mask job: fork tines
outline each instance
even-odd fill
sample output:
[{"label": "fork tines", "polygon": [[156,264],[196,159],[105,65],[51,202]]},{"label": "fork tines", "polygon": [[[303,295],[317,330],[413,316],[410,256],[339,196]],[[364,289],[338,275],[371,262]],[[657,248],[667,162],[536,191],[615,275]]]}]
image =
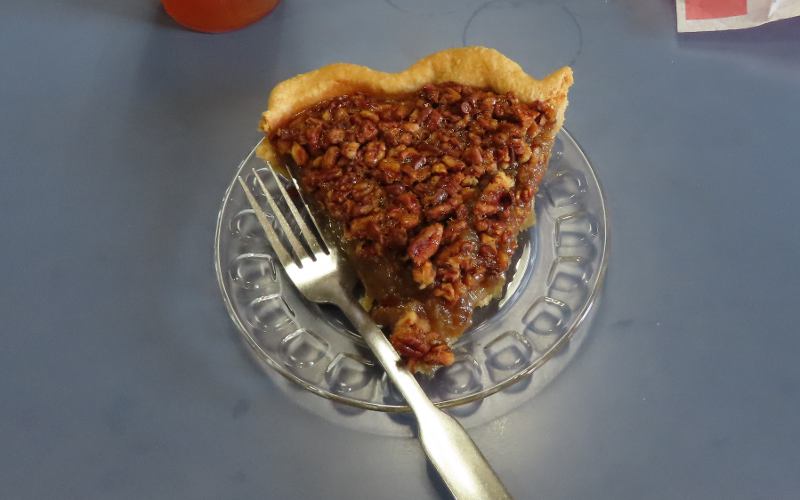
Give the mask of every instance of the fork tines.
[{"label": "fork tines", "polygon": [[[252,169],[255,181],[264,196],[292,251],[287,249],[272,226],[266,214],[257,201],[244,179],[240,175],[238,178],[247,199],[266,235],[271,246],[284,267],[294,264],[302,268],[304,262],[317,260],[319,254],[325,254],[327,249],[322,246],[317,236],[308,225],[305,219],[291,199],[277,174],[271,167],[267,169],[271,174],[289,213],[285,215],[256,170]],[[305,211],[319,233],[319,228],[305,203],[300,198]],[[302,237],[303,242],[296,233],[295,226],[299,229],[299,233]],[[287,220],[288,216],[295,227]]]}]

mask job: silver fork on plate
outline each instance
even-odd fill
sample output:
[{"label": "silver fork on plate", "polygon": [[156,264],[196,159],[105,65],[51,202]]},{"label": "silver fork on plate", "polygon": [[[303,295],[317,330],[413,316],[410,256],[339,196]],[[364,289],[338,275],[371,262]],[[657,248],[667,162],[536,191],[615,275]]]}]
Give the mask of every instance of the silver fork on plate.
[{"label": "silver fork on plate", "polygon": [[[481,452],[460,424],[433,404],[412,374],[404,366],[400,357],[385,335],[355,299],[352,293],[357,279],[346,260],[339,253],[334,245],[328,243],[305,202],[301,200],[302,209],[316,227],[316,234],[309,226],[272,168],[268,168],[288,209],[288,214],[281,210],[257,172],[253,169],[254,177],[288,243],[289,249],[281,241],[244,179],[237,178],[272,248],[290,279],[306,299],[318,303],[329,303],[338,306],[356,328],[414,413],[418,423],[418,435],[427,456],[456,499],[506,499],[511,497]],[[296,189],[297,182],[292,177]]]}]

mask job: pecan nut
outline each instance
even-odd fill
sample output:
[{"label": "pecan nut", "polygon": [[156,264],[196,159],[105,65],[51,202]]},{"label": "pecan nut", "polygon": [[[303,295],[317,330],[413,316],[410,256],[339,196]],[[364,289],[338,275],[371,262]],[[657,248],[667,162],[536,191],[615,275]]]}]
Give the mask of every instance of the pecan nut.
[{"label": "pecan nut", "polygon": [[420,266],[434,255],[440,246],[444,230],[443,224],[435,223],[424,228],[416,237],[412,239],[407,249],[408,255],[416,266]]}]

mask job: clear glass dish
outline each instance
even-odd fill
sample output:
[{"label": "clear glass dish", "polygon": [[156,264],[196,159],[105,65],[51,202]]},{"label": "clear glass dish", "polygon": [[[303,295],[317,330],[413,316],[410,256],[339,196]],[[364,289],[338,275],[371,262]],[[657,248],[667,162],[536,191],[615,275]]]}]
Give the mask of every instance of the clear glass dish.
[{"label": "clear glass dish", "polygon": [[[475,312],[474,325],[452,346],[457,359],[453,365],[437,370],[433,376],[418,376],[420,383],[437,406],[450,407],[477,401],[525,379],[559,352],[587,318],[600,293],[607,262],[607,216],[603,193],[593,168],[572,136],[562,129],[554,145],[548,171],[535,201],[537,224],[521,235],[519,248],[507,276],[507,285],[502,298]],[[228,313],[256,358],[303,387],[323,397],[362,408],[391,412],[409,410],[361,340],[335,308],[306,302],[286,278],[235,178],[241,174],[254,187],[252,170],[269,168],[253,151],[241,162],[225,193],[217,222],[214,247],[216,275]]]}]

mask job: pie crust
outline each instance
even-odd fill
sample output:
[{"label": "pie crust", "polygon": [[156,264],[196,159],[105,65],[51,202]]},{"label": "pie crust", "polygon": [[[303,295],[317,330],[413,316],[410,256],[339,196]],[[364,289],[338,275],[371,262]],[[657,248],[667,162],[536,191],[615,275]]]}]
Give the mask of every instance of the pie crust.
[{"label": "pie crust", "polygon": [[[261,116],[259,128],[268,138],[270,132],[298,113],[320,102],[339,96],[359,92],[382,95],[402,94],[417,91],[425,85],[452,82],[479,88],[486,88],[500,94],[512,92],[523,102],[546,101],[556,109],[556,123],[552,130],[551,141],[562,125],[568,101],[567,94],[573,82],[573,75],[570,67],[562,67],[540,80],[529,75],[515,62],[494,49],[483,47],[464,47],[446,49],[423,58],[402,72],[396,73],[381,72],[364,66],[346,63],[335,63],[291,78],[277,84],[269,95],[268,108]],[[257,154],[275,166],[283,164],[269,141],[264,141]]]}]

